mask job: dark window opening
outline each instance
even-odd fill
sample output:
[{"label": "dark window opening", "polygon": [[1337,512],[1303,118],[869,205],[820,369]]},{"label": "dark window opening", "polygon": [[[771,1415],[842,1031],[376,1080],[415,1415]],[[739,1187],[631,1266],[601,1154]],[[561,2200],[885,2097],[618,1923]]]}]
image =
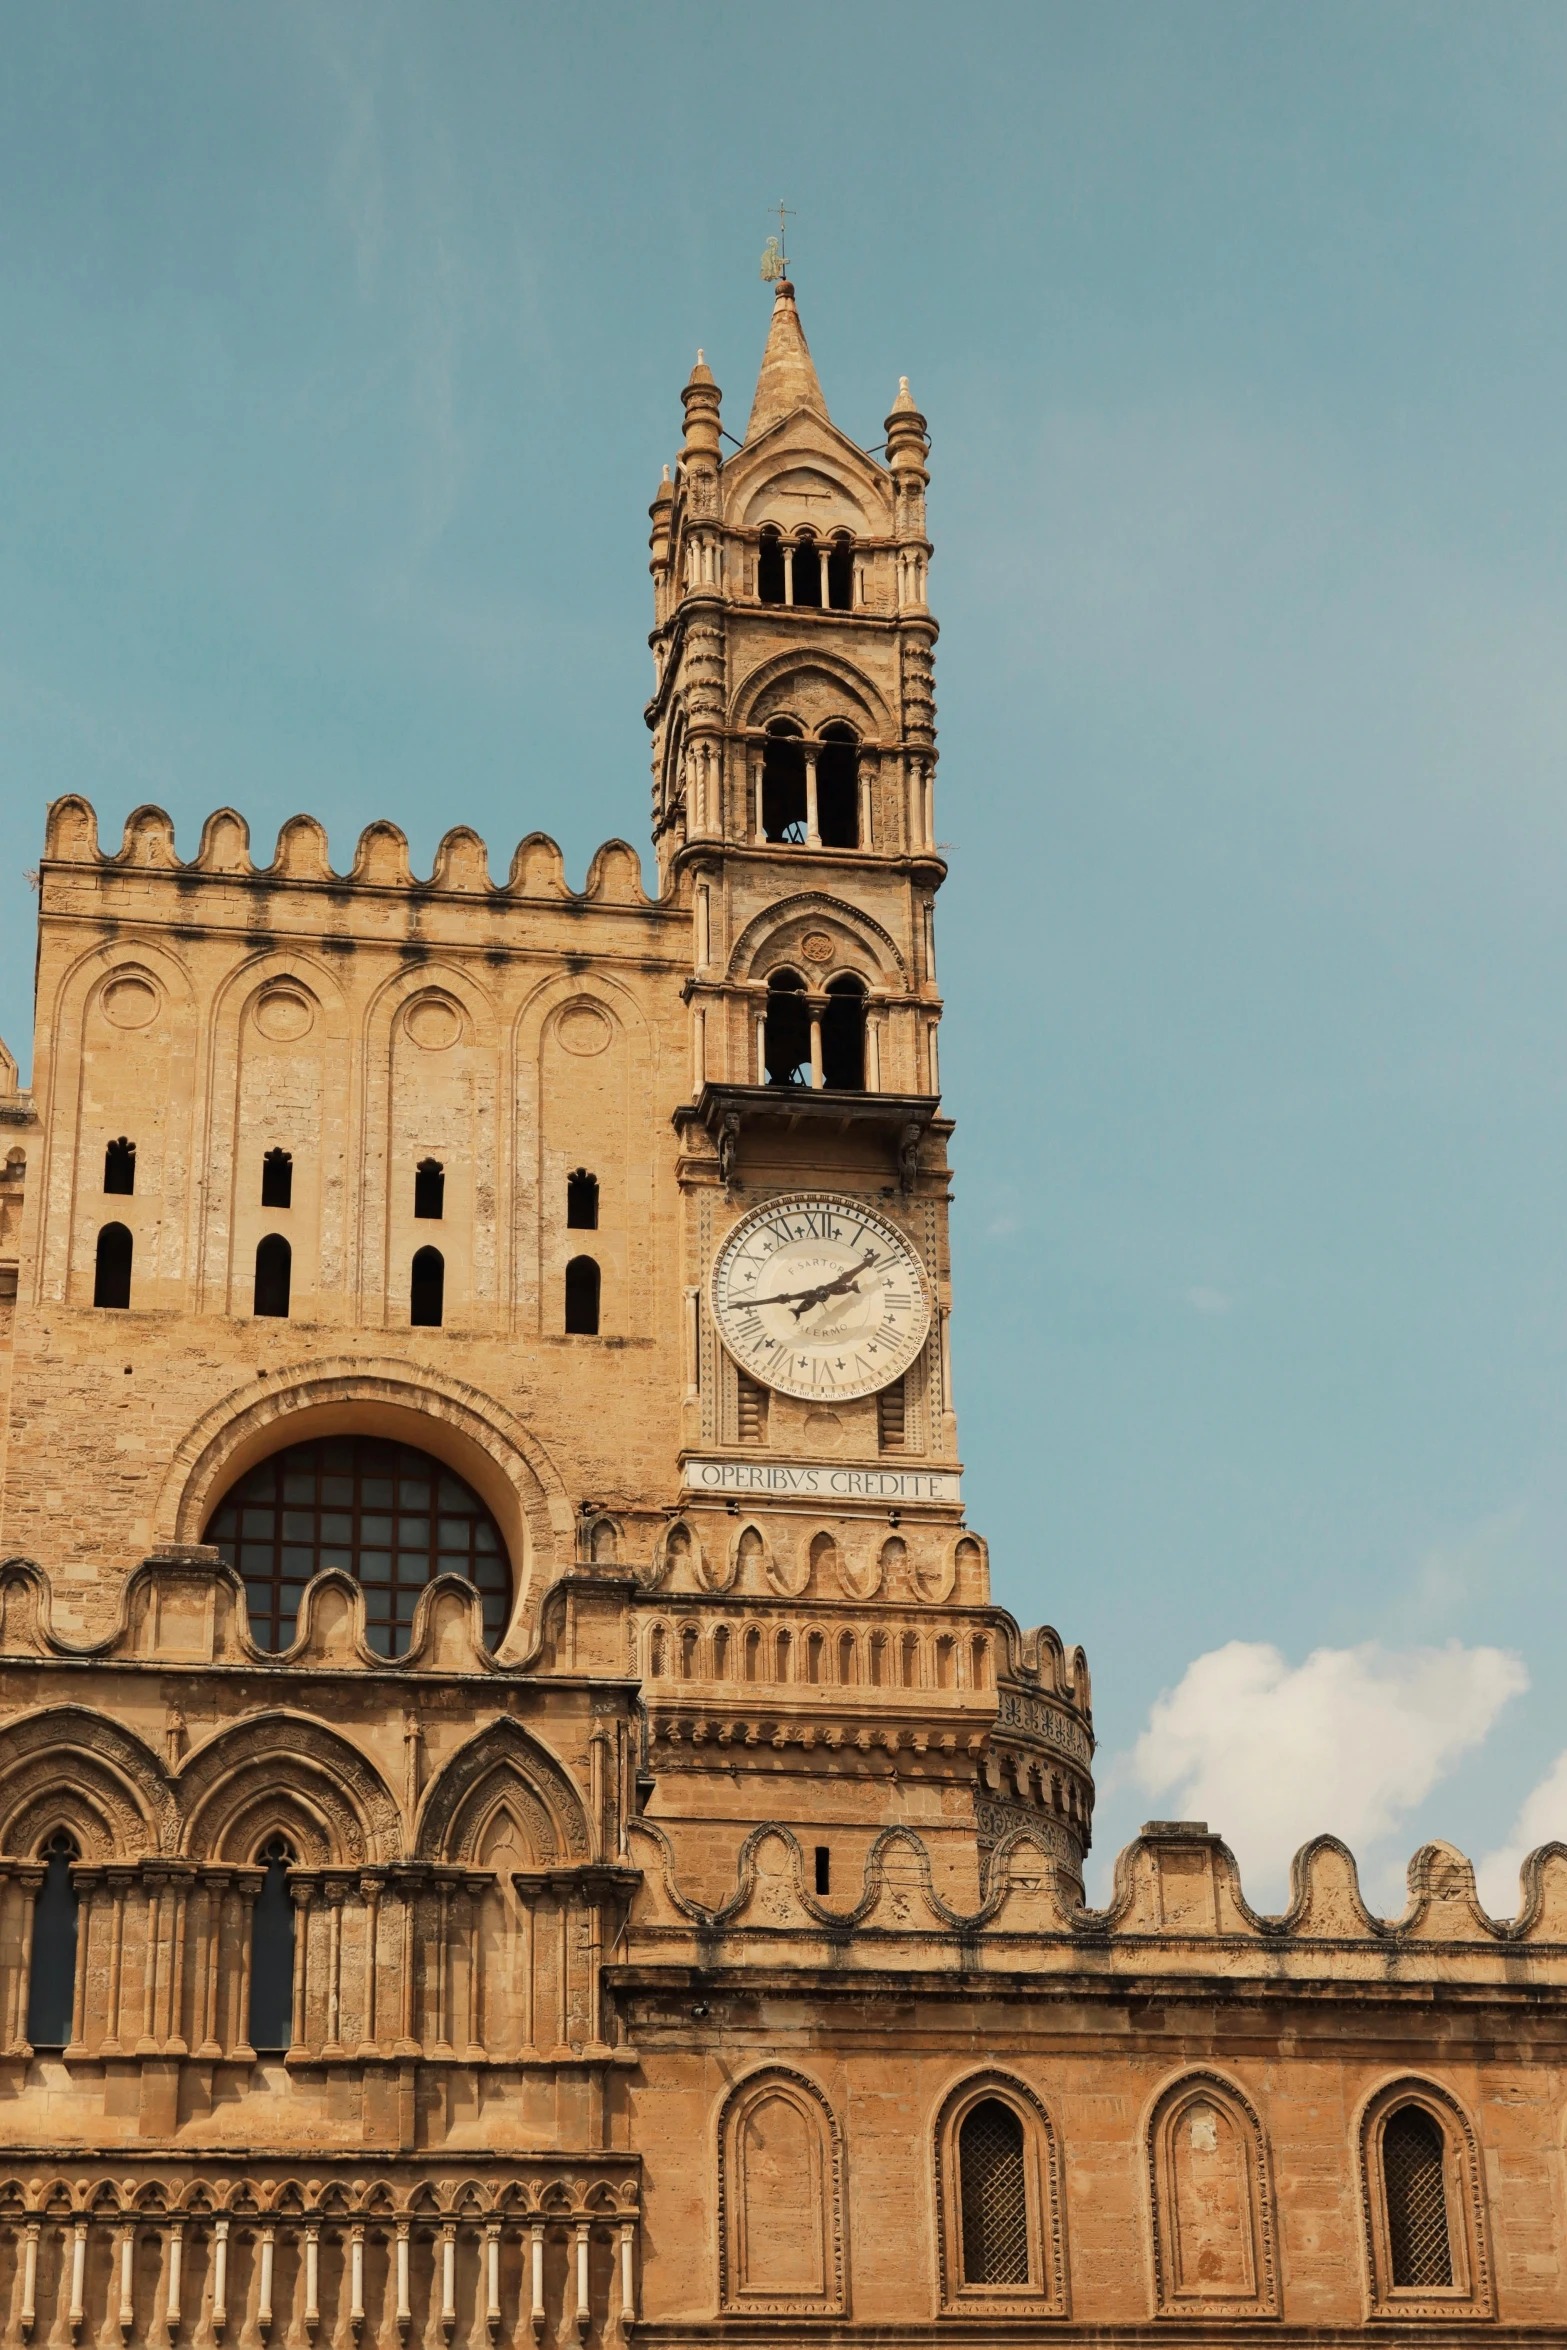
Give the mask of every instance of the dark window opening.
[{"label": "dark window opening", "polygon": [[900,1378],[878,1392],[878,1432],[879,1448],[884,1451],[904,1449],[906,1441],[906,1392],[904,1379]]},{"label": "dark window opening", "polygon": [[767,1389],[741,1371],[738,1375],[738,1438],[742,1444],[760,1444],[765,1441],[767,1425]]},{"label": "dark window opening", "polygon": [[850,610],[853,604],[854,564],[852,541],[846,537],[839,537],[832,542],[828,564],[828,600],[830,608],[837,610]]},{"label": "dark window opening", "polygon": [[122,1137],[108,1143],[105,1154],[104,1193],[116,1195],[133,1195],[135,1188],[135,1169],[136,1147],[133,1141]]},{"label": "dark window opening", "polygon": [[814,1889],[818,1896],[828,1895],[830,1889],[830,1846],[819,1845],[814,1848]]},{"label": "dark window opening", "polygon": [[203,1534],[245,1582],[251,1631],[259,1646],[276,1651],[293,1644],[299,1599],[312,1577],[333,1567],[353,1576],[364,1587],[367,1643],[384,1656],[406,1651],[418,1596],[437,1573],[455,1573],[478,1587],[483,1601],[484,1638],[492,1649],[498,1646],[510,1615],[511,1585],[505,1546],[488,1507],[460,1477],[423,1451],[385,1439],[350,1435],[294,1445],[257,1464],[226,1494]]},{"label": "dark window opening", "polygon": [[1027,2285],[1030,2281],[1028,2223],[1023,2128],[1017,2115],[997,2098],[979,2102],[964,2119],[958,2135],[963,2277],[969,2285]]},{"label": "dark window opening", "polygon": [[765,1032],[766,1084],[780,1086],[809,1086],[811,1077],[810,1024],[803,982],[794,972],[776,972],[769,976]]},{"label": "dark window opening", "polygon": [[601,1278],[600,1267],[594,1259],[584,1255],[571,1259],[565,1270],[565,1330],[567,1334],[594,1335],[599,1334]]},{"label": "dark window opening", "polygon": [[1416,2105],[1399,2108],[1388,2120],[1383,2135],[1383,2164],[1393,2284],[1398,2287],[1450,2287],[1453,2280],[1446,2203],[1444,2134],[1432,2116]]},{"label": "dark window opening", "polygon": [[770,735],[763,750],[762,815],[764,837],[771,842],[803,845],[806,838],[807,799],[803,745],[797,736],[778,733]]},{"label": "dark window opening", "polygon": [[410,1298],[410,1323],[416,1327],[441,1327],[443,1322],[444,1300],[444,1260],[440,1251],[432,1247],[424,1247],[417,1251],[412,1260]]},{"label": "dark window opening", "polygon": [[71,1863],[79,1857],[78,1847],[67,1831],[57,1831],[44,1848],[45,1877],[34,1904],[26,2038],[36,2050],[65,2048],[71,2037],[77,1957],[79,1898],[71,1873]]},{"label": "dark window opening", "polygon": [[845,974],[829,982],[821,1026],[824,1089],[863,1091],[865,1010],[863,990],[857,979]]},{"label": "dark window opening", "polygon": [[94,1306],[122,1310],[129,1309],[133,1253],[133,1238],[128,1228],[117,1222],[102,1227],[97,1239],[95,1265]]},{"label": "dark window opening", "polygon": [[822,600],[820,552],[814,538],[801,538],[793,548],[793,603],[798,607],[820,608]]},{"label": "dark window opening", "polygon": [[253,1909],[249,2036],[257,2054],[283,2054],[292,2042],[295,1951],[295,1914],[287,1876],[295,1855],[282,1837],[273,1837],[259,1856],[266,1870]]},{"label": "dark window opening", "polygon": [[288,1318],[290,1304],[291,1272],[291,1245],[285,1237],[275,1234],[265,1236],[257,1246],[255,1268],[253,1312],[258,1317]]},{"label": "dark window opening", "polygon": [[444,1210],[444,1169],[442,1163],[431,1157],[418,1162],[415,1173],[414,1214],[416,1219],[442,1221]]},{"label": "dark window opening", "polygon": [[781,540],[775,531],[764,531],[758,548],[757,589],[759,601],[765,604],[783,605],[786,600],[785,566]]},{"label": "dark window opening", "polygon": [[262,1166],[261,1204],[265,1207],[288,1209],[291,1205],[293,1163],[291,1153],[280,1148],[274,1148],[264,1155]]},{"label": "dark window opening", "polygon": [[582,1168],[569,1174],[567,1189],[567,1226],[571,1229],[593,1230],[598,1228],[599,1186],[596,1176]]},{"label": "dark window opening", "polygon": [[826,730],[817,760],[819,833],[823,846],[852,849],[859,845],[859,805],[858,746],[847,728],[836,724]]}]

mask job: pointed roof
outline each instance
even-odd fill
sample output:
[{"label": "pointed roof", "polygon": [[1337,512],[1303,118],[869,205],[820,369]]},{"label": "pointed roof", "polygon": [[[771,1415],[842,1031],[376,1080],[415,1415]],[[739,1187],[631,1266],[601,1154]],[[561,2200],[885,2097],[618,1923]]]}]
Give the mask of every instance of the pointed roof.
[{"label": "pointed roof", "polygon": [[799,409],[807,409],[827,419],[828,412],[796,306],[794,288],[788,279],[778,280],[774,309],[746,434],[747,444],[773,425]]}]

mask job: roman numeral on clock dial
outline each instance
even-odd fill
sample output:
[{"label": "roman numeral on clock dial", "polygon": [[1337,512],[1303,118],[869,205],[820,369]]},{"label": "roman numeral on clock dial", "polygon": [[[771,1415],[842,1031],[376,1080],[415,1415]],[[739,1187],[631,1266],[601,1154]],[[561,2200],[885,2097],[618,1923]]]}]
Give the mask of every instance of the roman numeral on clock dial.
[{"label": "roman numeral on clock dial", "polygon": [[730,1353],[749,1374],[781,1391],[804,1398],[850,1398],[874,1392],[907,1371],[925,1341],[932,1316],[928,1280],[911,1242],[888,1218],[852,1199],[799,1194],[765,1204],[741,1219],[720,1247],[712,1269],[711,1298],[715,1322]]}]

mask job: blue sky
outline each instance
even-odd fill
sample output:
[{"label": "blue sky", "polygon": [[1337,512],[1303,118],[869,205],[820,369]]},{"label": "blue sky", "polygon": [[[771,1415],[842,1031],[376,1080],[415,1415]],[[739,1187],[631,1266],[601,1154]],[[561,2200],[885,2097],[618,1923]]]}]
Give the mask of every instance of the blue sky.
[{"label": "blue sky", "polygon": [[1567,1503],[1567,792],[1567,302],[1567,18],[1558,6],[1187,5],[530,5],[193,7],[11,10],[0,99],[0,1031],[27,1058],[34,864],[48,797],[85,790],[110,836],[143,799],[168,806],[188,850],[209,807],[233,801],[261,840],[298,807],[326,820],[341,864],[370,818],[402,822],[422,863],[447,823],[475,823],[500,869],[526,830],[553,830],[577,876],[603,836],[646,837],[646,502],[678,439],[680,385],[701,342],[740,426],[767,322],[756,258],[782,193],[804,319],[836,419],[871,444],[904,371],[932,422],[942,773],[944,1078],[957,1119],[958,1384],[972,1521],[991,1537],[999,1597],[1090,1649],[1101,1747],[1100,1859],[1146,1814],[1209,1805],[1269,1902],[1297,1830],[1339,1827],[1395,1907],[1404,1855],[1428,1833],[1497,1853],[1532,1789],[1531,1833],[1567,1833],[1559,1712]]}]

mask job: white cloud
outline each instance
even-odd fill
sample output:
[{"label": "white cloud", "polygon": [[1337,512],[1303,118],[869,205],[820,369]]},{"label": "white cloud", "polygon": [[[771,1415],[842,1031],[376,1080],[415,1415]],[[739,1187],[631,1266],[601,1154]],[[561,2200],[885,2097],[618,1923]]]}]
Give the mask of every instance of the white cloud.
[{"label": "white cloud", "polygon": [[1532,1850],[1553,1840],[1567,1841],[1567,1751],[1563,1752],[1525,1799],[1505,1844],[1477,1863],[1477,1885],[1483,1903],[1493,1916],[1502,1918],[1514,1916],[1520,1907],[1520,1873],[1523,1861]]},{"label": "white cloud", "polygon": [[1521,1659],[1491,1647],[1391,1650],[1371,1642],[1351,1649],[1319,1649],[1295,1667],[1272,1644],[1235,1641],[1195,1659],[1176,1687],[1160,1696],[1124,1770],[1170,1816],[1205,1817],[1236,1851],[1253,1902],[1282,1900],[1293,1853],[1318,1832],[1335,1832],[1361,1856],[1391,1833],[1465,1752],[1483,1742],[1503,1706],[1529,1683]]}]

